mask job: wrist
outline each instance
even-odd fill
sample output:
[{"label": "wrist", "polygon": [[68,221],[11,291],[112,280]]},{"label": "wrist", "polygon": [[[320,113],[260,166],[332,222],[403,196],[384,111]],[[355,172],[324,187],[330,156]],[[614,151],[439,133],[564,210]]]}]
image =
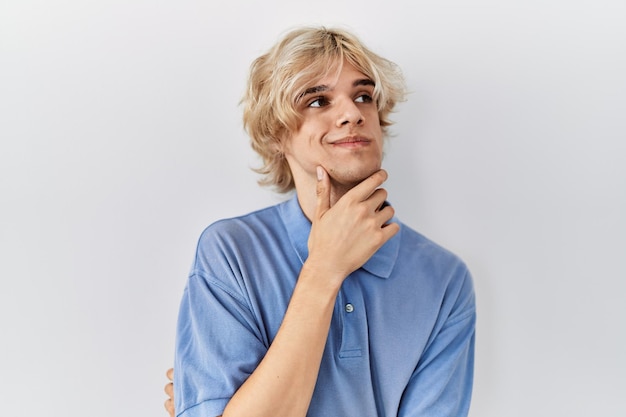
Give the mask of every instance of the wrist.
[{"label": "wrist", "polygon": [[342,271],[325,261],[309,257],[304,263],[301,270],[299,280],[323,291],[336,295],[344,280],[349,274]]}]

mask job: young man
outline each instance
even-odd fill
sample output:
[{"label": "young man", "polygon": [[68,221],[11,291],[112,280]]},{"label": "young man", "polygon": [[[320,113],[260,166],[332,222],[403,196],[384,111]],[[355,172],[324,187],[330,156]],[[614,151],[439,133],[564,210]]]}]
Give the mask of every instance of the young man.
[{"label": "young man", "polygon": [[286,202],[241,217],[219,221],[206,229],[199,241],[196,257],[182,298],[177,331],[174,382],[176,410],[180,417],[212,416],[466,416],[469,407],[473,373],[475,305],[472,281],[467,268],[458,258],[398,221],[382,186],[388,175],[381,168],[388,116],[404,93],[404,83],[397,66],[371,52],[349,32],[319,28],[302,28],[289,33],[267,53],[253,62],[244,101],[244,124],[255,149],[263,158],[263,182],[285,192],[295,189],[295,195]]}]

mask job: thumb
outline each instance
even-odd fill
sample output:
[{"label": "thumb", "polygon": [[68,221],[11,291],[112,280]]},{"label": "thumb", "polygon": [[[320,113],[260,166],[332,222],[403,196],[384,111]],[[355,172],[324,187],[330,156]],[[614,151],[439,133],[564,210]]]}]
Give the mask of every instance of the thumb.
[{"label": "thumb", "polygon": [[317,198],[316,213],[316,218],[320,218],[330,207],[330,180],[328,175],[324,168],[318,165],[317,170],[317,180],[318,178],[316,189]]}]

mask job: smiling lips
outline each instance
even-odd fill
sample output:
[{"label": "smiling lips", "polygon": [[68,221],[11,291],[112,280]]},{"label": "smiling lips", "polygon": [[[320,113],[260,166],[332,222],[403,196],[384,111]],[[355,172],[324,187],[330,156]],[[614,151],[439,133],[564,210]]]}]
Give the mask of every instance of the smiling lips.
[{"label": "smiling lips", "polygon": [[344,147],[355,147],[367,145],[371,142],[368,138],[360,137],[352,136],[354,137],[347,137],[331,142],[329,144]]}]

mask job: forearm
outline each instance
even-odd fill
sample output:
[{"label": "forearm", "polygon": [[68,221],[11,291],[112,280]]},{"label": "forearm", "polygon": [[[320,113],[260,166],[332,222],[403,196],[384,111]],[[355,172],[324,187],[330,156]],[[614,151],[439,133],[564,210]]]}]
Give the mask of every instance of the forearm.
[{"label": "forearm", "polygon": [[223,417],[242,416],[283,416],[294,417],[306,415],[315,386],[332,316],[335,301],[342,278],[334,280],[321,279],[324,272],[305,264],[296,285],[279,331],[265,356],[256,369],[230,400],[224,412]]},{"label": "forearm", "polygon": [[308,242],[309,255],[303,266],[283,320],[274,340],[258,366],[232,397],[223,413],[223,417],[252,416],[305,417],[309,407],[317,379],[338,291],[344,279],[363,264],[388,240],[400,229],[396,223],[388,223],[393,216],[393,209],[389,207],[379,209],[386,199],[386,192],[378,188],[386,178],[386,173],[380,170],[350,190],[331,207],[331,192],[330,178],[322,167],[318,167],[317,198],[314,214],[310,215],[312,224]]}]

